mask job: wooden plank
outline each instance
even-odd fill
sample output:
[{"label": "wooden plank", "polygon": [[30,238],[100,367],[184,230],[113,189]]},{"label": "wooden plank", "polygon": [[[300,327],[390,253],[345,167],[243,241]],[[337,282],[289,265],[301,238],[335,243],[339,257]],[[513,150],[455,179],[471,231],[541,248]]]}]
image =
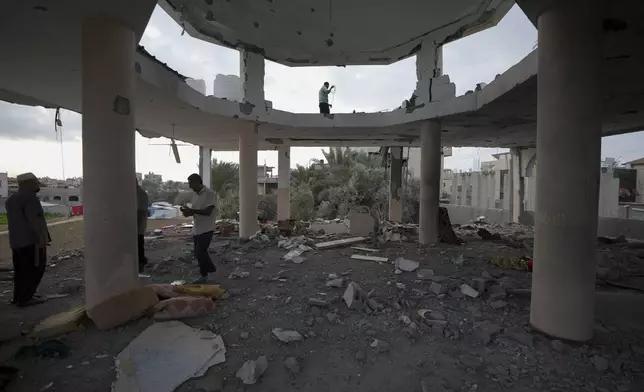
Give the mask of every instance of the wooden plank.
[{"label": "wooden plank", "polygon": [[353,238],[348,238],[337,240],[319,243],[314,246],[318,249],[326,249],[354,244],[365,241],[367,239],[364,237],[351,237]]},{"label": "wooden plank", "polygon": [[379,252],[379,250],[377,249],[362,247],[351,247],[352,250],[362,251],[364,252],[368,252],[372,253]]},{"label": "wooden plank", "polygon": [[384,257],[371,256],[365,255],[359,255],[355,254],[350,257],[353,259],[363,260],[381,262],[389,262],[388,258]]}]

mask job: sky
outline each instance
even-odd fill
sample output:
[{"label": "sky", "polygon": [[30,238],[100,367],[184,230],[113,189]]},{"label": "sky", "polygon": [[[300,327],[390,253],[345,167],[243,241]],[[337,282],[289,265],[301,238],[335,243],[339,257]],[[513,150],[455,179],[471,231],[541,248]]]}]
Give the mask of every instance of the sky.
[{"label": "sky", "polygon": [[[266,99],[272,101],[274,108],[298,113],[317,112],[317,91],[325,80],[337,86],[333,107],[335,112],[392,110],[411,95],[416,84],[415,57],[387,66],[316,67],[292,68],[266,61],[265,90]],[[57,134],[54,127],[55,111],[37,107],[29,107],[0,102],[0,172],[6,171],[12,176],[29,170],[40,176],[60,178],[82,176],[81,127],[81,115],[61,109],[62,132]],[[532,51],[537,41],[537,31],[516,5],[497,26],[444,46],[443,70],[456,85],[457,95],[461,95],[481,82],[489,83],[496,75],[504,72]],[[213,82],[217,74],[239,75],[239,55],[237,51],[225,48],[181,34],[181,27],[157,6],[140,43],[152,54],[182,74],[192,78],[206,80],[207,94],[212,94]],[[176,164],[168,148],[168,139],[148,139],[136,134],[136,170],[143,173],[152,172],[163,174],[164,180],[185,180],[189,174],[197,171],[198,148],[194,146],[179,146],[182,163]],[[615,158],[622,162],[640,158],[644,153],[644,132],[603,138],[602,155]],[[491,148],[453,148],[453,156],[445,159],[445,168],[460,170],[478,169],[476,163],[494,159],[490,154],[507,150]],[[307,165],[311,158],[323,159],[321,148],[291,148],[291,165]],[[273,151],[259,151],[258,162],[277,167],[277,153]],[[213,156],[220,160],[238,162],[238,152],[214,152]]]}]

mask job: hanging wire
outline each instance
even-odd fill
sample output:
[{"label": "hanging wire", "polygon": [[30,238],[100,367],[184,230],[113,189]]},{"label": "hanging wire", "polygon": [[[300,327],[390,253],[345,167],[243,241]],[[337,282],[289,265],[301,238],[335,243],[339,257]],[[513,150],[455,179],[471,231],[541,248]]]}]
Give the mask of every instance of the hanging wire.
[{"label": "hanging wire", "polygon": [[64,181],[66,177],[65,176],[64,149],[63,146],[63,132],[62,127],[63,125],[60,116],[61,115],[60,108],[57,108],[55,114],[54,129],[55,127],[56,139],[57,143],[59,143],[60,147],[61,158],[62,180]]}]

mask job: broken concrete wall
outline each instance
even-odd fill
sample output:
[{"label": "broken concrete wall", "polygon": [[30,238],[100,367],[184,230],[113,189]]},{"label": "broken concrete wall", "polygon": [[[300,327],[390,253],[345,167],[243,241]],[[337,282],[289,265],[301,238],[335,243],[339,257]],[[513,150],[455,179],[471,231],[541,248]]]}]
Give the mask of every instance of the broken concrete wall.
[{"label": "broken concrete wall", "polygon": [[485,216],[488,221],[492,223],[497,223],[499,224],[508,223],[510,218],[509,211],[501,209],[489,208],[479,208],[468,206],[461,206],[445,204],[440,206],[448,209],[450,220],[452,224],[465,224],[470,222],[481,216]]}]

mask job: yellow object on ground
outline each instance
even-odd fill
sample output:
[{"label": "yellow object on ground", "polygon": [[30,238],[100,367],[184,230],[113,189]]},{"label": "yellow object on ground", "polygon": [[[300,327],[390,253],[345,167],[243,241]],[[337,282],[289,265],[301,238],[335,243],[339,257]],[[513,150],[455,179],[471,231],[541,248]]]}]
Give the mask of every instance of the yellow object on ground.
[{"label": "yellow object on ground", "polygon": [[29,337],[38,338],[46,338],[77,331],[86,317],[85,306],[78,306],[67,311],[53,315],[47,318],[34,327],[33,331],[30,333]]},{"label": "yellow object on ground", "polygon": [[528,265],[527,261],[519,257],[514,257],[496,256],[491,259],[490,263],[498,267],[509,269],[522,270],[528,270]]},{"label": "yellow object on ground", "polygon": [[208,285],[189,284],[185,285],[181,285],[171,286],[174,292],[183,294],[191,296],[195,296],[208,297],[215,299],[219,299],[225,294],[225,290],[218,285]]}]

